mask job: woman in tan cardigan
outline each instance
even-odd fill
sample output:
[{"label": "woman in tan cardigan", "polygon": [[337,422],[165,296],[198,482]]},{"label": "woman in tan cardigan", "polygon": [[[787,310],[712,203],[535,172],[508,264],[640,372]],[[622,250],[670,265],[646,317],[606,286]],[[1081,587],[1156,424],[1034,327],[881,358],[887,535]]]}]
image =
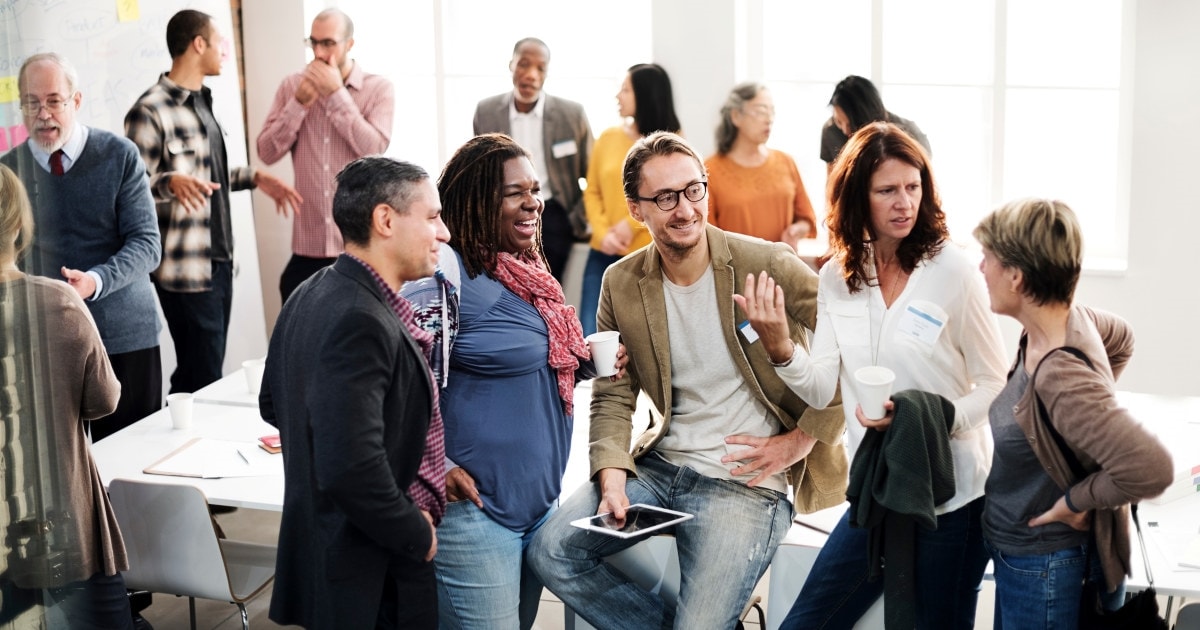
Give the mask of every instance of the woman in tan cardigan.
[{"label": "woman in tan cardigan", "polygon": [[5,535],[2,555],[3,618],[44,616],[49,627],[92,628],[132,628],[132,618],[121,571],[129,568],[123,541],[84,433],[84,421],[109,415],[115,408],[121,391],[89,311],[74,290],[64,282],[23,274],[17,267],[18,256],[31,241],[33,227],[28,196],[16,174],[0,165],[0,448],[5,508],[0,513]]},{"label": "woman in tan cardigan", "polygon": [[[1115,397],[1115,381],[1132,355],[1133,337],[1128,324],[1117,316],[1072,303],[1081,268],[1082,242],[1079,224],[1070,208],[1058,201],[1029,199],[1010,202],[986,217],[974,232],[984,254],[980,268],[985,277],[993,312],[1013,317],[1025,327],[1007,385],[992,404],[989,416],[995,442],[993,465],[985,486],[984,534],[995,568],[996,602],[994,629],[1077,628],[1082,577],[1104,582],[1101,599],[1108,610],[1119,608],[1124,598],[1123,578],[1130,573],[1129,504],[1160,494],[1172,480],[1171,456],[1161,443],[1120,406]],[[1071,471],[1082,469],[1082,478]]]}]

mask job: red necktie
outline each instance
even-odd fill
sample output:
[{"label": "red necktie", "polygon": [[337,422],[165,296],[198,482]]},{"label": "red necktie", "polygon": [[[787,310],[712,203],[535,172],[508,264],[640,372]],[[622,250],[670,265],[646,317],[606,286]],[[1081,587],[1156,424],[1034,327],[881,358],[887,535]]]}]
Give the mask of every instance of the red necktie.
[{"label": "red necktie", "polygon": [[64,153],[62,149],[60,149],[53,152],[50,156],[49,160],[50,170],[53,175],[60,176],[64,174],[63,162],[62,162]]}]

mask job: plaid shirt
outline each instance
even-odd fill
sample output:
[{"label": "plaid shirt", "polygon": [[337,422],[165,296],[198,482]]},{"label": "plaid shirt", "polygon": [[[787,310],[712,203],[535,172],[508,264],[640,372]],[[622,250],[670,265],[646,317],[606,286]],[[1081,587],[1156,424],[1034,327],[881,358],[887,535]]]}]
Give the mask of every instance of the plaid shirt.
[{"label": "plaid shirt", "polygon": [[[152,274],[160,288],[174,292],[194,293],[211,290],[211,203],[198,212],[189,212],[171,193],[169,186],[171,174],[179,172],[212,182],[210,145],[205,129],[192,104],[192,98],[203,98],[211,106],[211,92],[206,86],[197,94],[171,81],[164,72],[158,81],[139,98],[125,117],[125,133],[138,147],[145,165],[156,204],[162,241],[162,263]],[[247,166],[230,170],[230,189],[235,191],[253,188],[254,171]],[[228,197],[229,190],[222,188],[212,194]]]},{"label": "plaid shirt", "polygon": [[303,72],[286,77],[278,89],[268,117],[257,139],[258,156],[268,165],[276,163],[290,152],[293,164],[295,188],[304,200],[299,212],[293,218],[292,253],[313,258],[334,258],[343,251],[343,239],[332,217],[332,201],[336,186],[335,177],[347,163],[364,156],[383,153],[389,145],[393,124],[394,90],[392,83],[382,76],[365,73],[356,61],[345,81],[345,88],[319,99],[306,108],[296,100],[295,93],[303,78]]},{"label": "plaid shirt", "polygon": [[[429,512],[435,525],[439,525],[445,513],[447,503],[445,473],[446,474],[444,427],[440,411],[439,390],[432,371],[429,371],[432,400],[431,416],[427,431],[425,449],[419,465],[417,477],[406,491],[420,508]],[[374,268],[361,259],[347,253],[348,257],[362,265],[372,276],[384,296],[387,303],[422,349],[423,356],[428,360],[433,350],[434,336],[417,325],[413,308],[410,303],[397,292],[391,289]]]}]

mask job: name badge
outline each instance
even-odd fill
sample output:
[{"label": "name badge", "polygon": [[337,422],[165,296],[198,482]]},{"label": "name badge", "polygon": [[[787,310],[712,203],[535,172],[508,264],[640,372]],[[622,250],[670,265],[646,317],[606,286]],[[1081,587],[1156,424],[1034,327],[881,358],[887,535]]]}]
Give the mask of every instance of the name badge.
[{"label": "name badge", "polygon": [[902,336],[909,337],[928,346],[933,346],[946,326],[946,316],[942,310],[935,305],[914,300],[906,309],[897,328],[897,334]]},{"label": "name badge", "polygon": [[563,140],[552,145],[552,154],[555,159],[560,159],[564,157],[575,155],[578,153],[578,148],[576,143],[573,139]]},{"label": "name badge", "polygon": [[737,326],[739,330],[748,343],[753,344],[759,339],[759,335],[757,333],[752,327],[749,321],[747,319]]}]

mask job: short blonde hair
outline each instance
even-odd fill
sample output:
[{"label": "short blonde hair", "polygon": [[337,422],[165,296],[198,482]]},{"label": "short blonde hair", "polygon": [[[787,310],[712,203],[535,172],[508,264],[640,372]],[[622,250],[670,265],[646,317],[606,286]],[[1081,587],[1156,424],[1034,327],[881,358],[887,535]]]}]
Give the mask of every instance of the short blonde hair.
[{"label": "short blonde hair", "polygon": [[1008,202],[985,217],[972,233],[976,239],[1006,267],[1014,267],[1022,272],[1022,292],[1040,305],[1051,303],[1070,304],[1081,272],[1083,243],[1081,229],[1075,214],[1065,203],[1055,200],[1026,198]]},{"label": "short blonde hair", "polygon": [[24,185],[16,174],[5,165],[0,164],[0,261],[15,260],[28,246],[32,240],[33,232],[33,220],[31,206]]}]

